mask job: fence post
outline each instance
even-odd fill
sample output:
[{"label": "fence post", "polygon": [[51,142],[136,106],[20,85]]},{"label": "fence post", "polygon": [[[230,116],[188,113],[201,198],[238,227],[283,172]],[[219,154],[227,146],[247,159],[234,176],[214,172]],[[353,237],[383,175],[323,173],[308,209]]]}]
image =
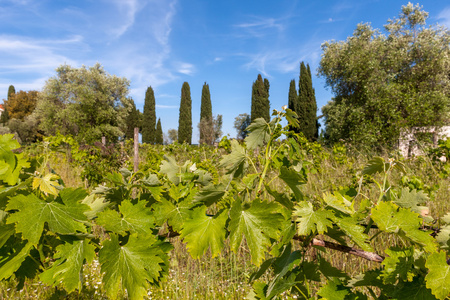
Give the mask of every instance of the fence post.
[{"label": "fence post", "polygon": [[104,136],[102,136],[102,143],[104,147],[106,144],[106,137]]},{"label": "fence post", "polygon": [[138,152],[139,146],[139,129],[140,128],[136,127],[134,129],[134,172],[136,172],[138,171],[139,159],[139,150]]}]

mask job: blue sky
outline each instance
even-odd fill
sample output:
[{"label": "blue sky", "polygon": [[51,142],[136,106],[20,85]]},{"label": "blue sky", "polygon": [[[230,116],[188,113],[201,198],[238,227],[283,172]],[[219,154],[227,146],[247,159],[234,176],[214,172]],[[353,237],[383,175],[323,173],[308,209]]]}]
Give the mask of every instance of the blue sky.
[{"label": "blue sky", "polygon": [[[234,118],[241,113],[250,113],[252,83],[260,73],[270,81],[270,100],[272,109],[280,109],[287,101],[290,80],[295,78],[298,83],[300,61],[309,63],[314,74],[321,59],[321,43],[330,40],[344,40],[350,36],[358,23],[369,22],[376,28],[381,28],[389,18],[397,17],[406,1],[388,0],[349,1],[262,0],[258,1],[170,0],[87,0],[69,1],[0,0],[0,99],[6,98],[8,86],[12,83],[17,90],[40,90],[48,78],[55,75],[55,68],[62,64],[68,64],[75,67],[91,66],[98,62],[102,64],[107,72],[130,80],[130,95],[142,112],[146,88],[151,85],[155,91],[157,117],[161,118],[163,131],[177,127],[182,83],[187,80],[191,88],[194,144],[198,139],[197,125],[199,121],[201,92],[204,81],[209,84],[214,115],[223,114],[223,133],[235,137]],[[450,28],[450,0],[428,0],[419,2],[430,14],[428,24],[441,24]],[[313,82],[319,109],[332,98],[331,92],[326,89],[323,78],[313,77]]]}]

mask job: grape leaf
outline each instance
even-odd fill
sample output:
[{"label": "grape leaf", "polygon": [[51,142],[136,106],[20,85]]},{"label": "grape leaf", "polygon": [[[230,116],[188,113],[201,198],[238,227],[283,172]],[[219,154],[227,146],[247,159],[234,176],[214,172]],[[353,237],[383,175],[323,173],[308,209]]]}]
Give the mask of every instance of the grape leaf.
[{"label": "grape leaf", "polygon": [[225,167],[227,171],[226,174],[233,174],[234,177],[239,177],[243,172],[246,167],[246,152],[245,148],[241,146],[237,140],[231,140],[231,147],[232,151],[229,155],[225,155],[220,162],[219,167]]},{"label": "grape leaf", "polygon": [[99,260],[101,264],[101,270],[104,275],[104,286],[108,296],[115,299],[120,288],[127,291],[129,299],[142,299],[146,293],[148,286],[147,281],[152,282],[159,282],[163,269],[162,265],[167,261],[166,253],[159,248],[155,246],[156,239],[152,236],[142,237],[136,234],[132,234],[125,245],[121,245],[117,235],[111,234],[111,239],[103,241],[101,250],[99,252]]},{"label": "grape leaf", "polygon": [[28,255],[32,247],[31,243],[22,242],[21,244],[15,244],[14,247],[15,253],[11,254],[6,257],[0,256],[0,280],[7,279],[15,272],[19,269],[21,265]]},{"label": "grape leaf", "polygon": [[10,198],[7,208],[8,211],[15,210],[20,210],[17,212],[11,213],[7,220],[8,224],[16,223],[16,232],[21,232],[23,238],[28,240],[33,245],[37,245],[43,230],[45,222],[51,231],[62,234],[70,234],[78,231],[83,232],[87,232],[85,227],[80,221],[88,220],[83,213],[89,208],[87,206],[73,201],[75,199],[70,199],[70,193],[66,193],[67,198],[63,198],[64,205],[57,202],[46,202],[37,198],[33,193],[26,196],[20,194],[14,197]]},{"label": "grape leaf", "polygon": [[246,144],[248,148],[252,150],[257,148],[258,147],[263,145],[264,143],[269,141],[270,137],[269,129],[269,125],[264,118],[257,118],[248,126],[246,130],[250,132],[246,138],[245,139]]},{"label": "grape leaf", "polygon": [[284,166],[283,165],[280,169],[280,173],[278,177],[284,181],[291,189],[294,193],[295,197],[297,201],[303,200],[303,195],[300,189],[300,186],[306,183],[306,179],[298,172],[291,168],[288,168]]},{"label": "grape leaf", "polygon": [[4,224],[0,223],[0,248],[6,243],[10,236],[11,236],[15,233],[14,226],[13,224]]},{"label": "grape leaf", "polygon": [[407,238],[415,243],[422,245],[427,252],[434,252],[437,248],[437,244],[434,238],[429,235],[429,233],[419,230],[422,222],[418,214],[411,211],[411,210],[404,208],[400,208],[393,203],[387,202],[381,202],[372,208],[371,215],[374,222],[378,225],[379,229],[387,232],[399,234],[400,236],[404,235],[399,231],[401,230]]},{"label": "grape leaf", "polygon": [[225,185],[221,184],[216,185],[212,184],[209,184],[198,192],[195,196],[194,198],[194,202],[199,202],[203,203],[207,206],[209,206],[219,201],[226,192],[226,188]]},{"label": "grape leaf", "polygon": [[332,227],[333,225],[331,221],[334,217],[333,213],[322,208],[318,210],[314,211],[312,204],[308,202],[304,201],[296,205],[294,210],[293,215],[298,217],[297,222],[298,234],[304,236],[308,235],[317,231],[320,235],[327,231],[327,227]]},{"label": "grape leaf", "polygon": [[337,300],[341,299],[344,300],[349,293],[349,292],[348,288],[344,287],[337,278],[335,278],[331,280],[328,280],[326,285],[322,286],[320,290],[316,293],[325,299],[332,300]]},{"label": "grape leaf", "polygon": [[83,199],[81,202],[82,203],[89,206],[91,210],[87,211],[84,212],[84,213],[88,219],[92,219],[96,217],[98,213],[102,211],[110,205],[112,203],[105,201],[104,197],[97,196],[96,194],[91,194]]},{"label": "grape leaf", "polygon": [[446,225],[446,226],[440,228],[439,232],[436,237],[436,240],[440,245],[442,249],[450,249],[450,225]]},{"label": "grape leaf", "polygon": [[389,165],[388,163],[385,163],[383,158],[381,157],[373,157],[366,165],[363,170],[362,173],[364,175],[372,175],[378,173],[382,173],[386,170],[388,169]]},{"label": "grape leaf", "polygon": [[416,276],[413,281],[409,282],[405,282],[400,289],[396,288],[392,295],[396,300],[410,300],[414,299],[427,300],[436,300],[436,299],[431,292],[431,290],[427,288],[424,281],[424,277],[418,277]]},{"label": "grape leaf", "polygon": [[346,199],[345,199],[343,195],[338,192],[337,191],[334,195],[329,193],[325,193],[323,197],[323,199],[327,205],[346,214],[352,214],[355,212],[352,206],[351,205],[352,203]]},{"label": "grape leaf", "polygon": [[145,233],[151,234],[152,232],[151,228],[153,227],[155,221],[153,215],[153,213],[150,208],[146,207],[146,201],[139,201],[135,204],[132,204],[131,200],[124,200],[119,206],[119,212],[109,209],[98,214],[97,220],[97,224],[104,226],[105,229],[119,234],[124,235],[128,232],[134,233],[134,232],[146,234]]},{"label": "grape leaf", "polygon": [[368,242],[369,238],[367,234],[364,233],[365,228],[358,224],[354,218],[344,216],[340,217],[335,216],[333,219],[334,221],[341,230],[359,246],[366,251],[373,251],[373,249]]},{"label": "grape leaf", "polygon": [[404,248],[396,248],[392,247],[384,251],[388,256],[383,260],[382,264],[384,267],[381,277],[382,277],[385,284],[395,284],[398,279],[400,279],[403,281],[410,281],[414,276],[414,274],[410,272],[414,264],[414,247]]},{"label": "grape leaf", "polygon": [[180,182],[179,178],[176,174],[180,172],[180,166],[178,166],[176,161],[174,157],[164,155],[165,160],[161,162],[160,168],[160,172],[167,175],[168,179],[176,185]]},{"label": "grape leaf", "polygon": [[175,231],[180,232],[183,227],[185,221],[189,216],[191,205],[188,200],[184,200],[175,205],[171,202],[161,198],[161,202],[153,205],[155,211],[154,215],[156,216],[156,221],[159,226],[166,221]]},{"label": "grape leaf", "polygon": [[393,201],[396,204],[401,207],[408,208],[412,208],[416,206],[427,202],[428,201],[428,197],[423,191],[419,191],[415,190],[410,191],[410,189],[406,187],[402,189],[401,194],[399,198]]},{"label": "grape leaf", "polygon": [[431,289],[433,295],[434,295],[439,299],[444,299],[450,296],[450,267],[447,263],[446,259],[446,255],[444,251],[433,253],[427,258],[426,265],[429,271],[425,278],[427,288]]},{"label": "grape leaf", "polygon": [[59,176],[55,174],[50,173],[42,177],[35,177],[33,178],[32,187],[34,190],[38,189],[46,195],[50,194],[56,196],[58,195],[58,188],[61,188],[57,180]]},{"label": "grape leaf", "polygon": [[200,258],[210,247],[212,257],[214,257],[221,252],[224,245],[224,243],[226,232],[225,228],[228,217],[228,211],[225,210],[212,217],[206,215],[206,207],[204,206],[192,211],[190,218],[185,221],[184,227],[181,232],[181,236],[187,244],[187,249],[193,258]]},{"label": "grape leaf", "polygon": [[15,140],[13,134],[6,134],[4,135],[0,135],[0,180],[4,181],[9,185],[14,185],[17,183],[21,169],[25,167],[29,167],[29,164],[26,159],[23,159],[24,153],[16,154],[11,151],[20,147],[20,144]]},{"label": "grape leaf", "polygon": [[245,238],[250,250],[252,261],[255,265],[259,266],[264,259],[266,249],[271,243],[269,238],[277,239],[281,228],[282,228],[284,218],[281,214],[277,212],[279,208],[275,202],[268,203],[257,198],[250,205],[244,204],[238,199],[234,202],[230,212],[231,221],[229,226],[230,234],[230,245],[233,251],[237,252],[243,237]]},{"label": "grape leaf", "polygon": [[89,263],[92,262],[95,256],[95,247],[86,240],[76,240],[71,243],[67,243],[60,245],[56,248],[57,253],[54,257],[55,261],[50,269],[45,270],[40,276],[40,279],[47,284],[55,285],[61,282],[69,293],[73,291],[77,288],[81,291],[82,283],[80,280],[80,275],[84,264],[84,260]]}]

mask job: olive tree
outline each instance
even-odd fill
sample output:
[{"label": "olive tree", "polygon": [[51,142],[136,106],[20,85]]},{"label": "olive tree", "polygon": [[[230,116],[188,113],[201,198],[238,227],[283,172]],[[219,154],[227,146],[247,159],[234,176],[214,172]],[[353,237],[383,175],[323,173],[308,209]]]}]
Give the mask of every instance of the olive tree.
[{"label": "olive tree", "polygon": [[322,108],[326,127],[325,136],[331,143],[342,139],[357,145],[371,147],[391,147],[395,145],[401,129],[405,127],[439,125],[446,123],[448,119],[450,88],[449,82],[450,66],[450,34],[446,28],[437,26],[427,27],[426,22],[428,15],[420,6],[409,4],[402,7],[399,17],[388,21],[384,28],[384,32],[373,28],[368,24],[358,24],[353,34],[344,41],[335,41],[327,42],[322,45],[323,53],[319,68],[319,75],[323,76],[335,97]]},{"label": "olive tree", "polygon": [[124,134],[128,113],[132,111],[132,102],[128,96],[129,80],[108,74],[99,63],[91,67],[74,68],[68,65],[62,65],[56,69],[56,76],[48,79],[42,91],[39,95],[35,112],[40,122],[40,128],[47,135],[54,134],[58,131],[64,134],[73,134],[79,142],[86,143],[98,142],[103,135],[110,141],[115,141]]}]

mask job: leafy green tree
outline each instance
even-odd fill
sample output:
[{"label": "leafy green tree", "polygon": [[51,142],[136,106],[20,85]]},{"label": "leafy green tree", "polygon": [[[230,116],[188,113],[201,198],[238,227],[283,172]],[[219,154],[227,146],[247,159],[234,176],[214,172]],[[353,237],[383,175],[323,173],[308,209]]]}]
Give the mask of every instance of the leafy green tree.
[{"label": "leafy green tree", "polygon": [[168,137],[170,141],[170,143],[172,143],[178,140],[178,131],[175,129],[169,129],[168,132]]},{"label": "leafy green tree", "polygon": [[300,67],[299,89],[298,100],[298,107],[296,112],[299,118],[299,122],[300,130],[304,134],[307,139],[311,141],[317,139],[317,115],[316,117],[317,107],[315,95],[315,92],[312,86],[312,80],[311,73],[309,65],[305,66],[304,62],[301,62]]},{"label": "leafy green tree", "polygon": [[184,143],[191,144],[192,136],[192,118],[191,116],[192,104],[190,92],[190,87],[188,83],[184,82],[182,86],[181,93],[181,98],[179,116],[178,140],[179,143]]},{"label": "leafy green tree", "polygon": [[210,95],[209,85],[205,82],[202,89],[201,104],[200,122],[199,126],[200,136],[200,141],[199,139],[200,144],[206,143],[207,144],[212,144],[212,138],[214,134],[213,120],[212,111],[212,107]]},{"label": "leafy green tree", "polygon": [[359,24],[351,37],[344,41],[333,41],[324,43],[322,57],[319,68],[319,74],[325,78],[327,84],[333,91],[334,97],[322,110],[326,124],[325,138],[332,143],[342,139],[357,145],[363,145],[369,147],[391,147],[396,146],[400,130],[416,126],[438,126],[448,122],[450,87],[449,82],[450,66],[449,62],[450,52],[450,32],[444,27],[426,27],[427,13],[419,6],[410,3],[402,8],[399,17],[389,21],[384,27],[385,33],[372,28],[369,24]]},{"label": "leafy green tree", "polygon": [[156,129],[156,133],[155,144],[157,144],[162,145],[164,141],[162,127],[161,122],[159,117],[157,122]]},{"label": "leafy green tree", "polygon": [[251,116],[251,122],[258,118],[264,118],[268,123],[270,120],[270,113],[269,90],[269,86],[270,88],[269,82],[266,78],[264,81],[261,75],[262,74],[258,74],[257,80],[253,83],[252,90]]},{"label": "leafy green tree", "polygon": [[125,139],[133,139],[134,137],[134,128],[139,128],[140,126],[140,114],[139,110],[136,109],[136,106],[133,100],[134,99],[130,99],[131,104],[130,106],[130,110],[126,119],[126,126]]},{"label": "leafy green tree", "polygon": [[126,129],[126,119],[131,106],[131,99],[127,97],[129,84],[127,79],[108,74],[99,63],[91,67],[74,68],[68,65],[62,65],[56,69],[56,76],[48,79],[39,95],[35,113],[40,123],[39,127],[47,135],[52,135],[59,131],[63,134],[72,134],[80,143],[92,143],[96,141],[100,141],[102,136],[106,137],[108,141],[116,141],[119,137],[123,136]]},{"label": "leafy green tree", "polygon": [[144,143],[148,143],[152,144],[155,143],[156,134],[155,130],[156,126],[156,118],[155,103],[155,99],[154,92],[151,86],[147,88],[145,97],[144,108],[143,112],[142,131],[142,140]]},{"label": "leafy green tree", "polygon": [[247,129],[247,128],[251,123],[251,116],[246,113],[242,113],[244,114],[240,114],[235,118],[234,125],[235,130],[236,128],[237,134],[237,139],[245,139],[249,132]]}]

